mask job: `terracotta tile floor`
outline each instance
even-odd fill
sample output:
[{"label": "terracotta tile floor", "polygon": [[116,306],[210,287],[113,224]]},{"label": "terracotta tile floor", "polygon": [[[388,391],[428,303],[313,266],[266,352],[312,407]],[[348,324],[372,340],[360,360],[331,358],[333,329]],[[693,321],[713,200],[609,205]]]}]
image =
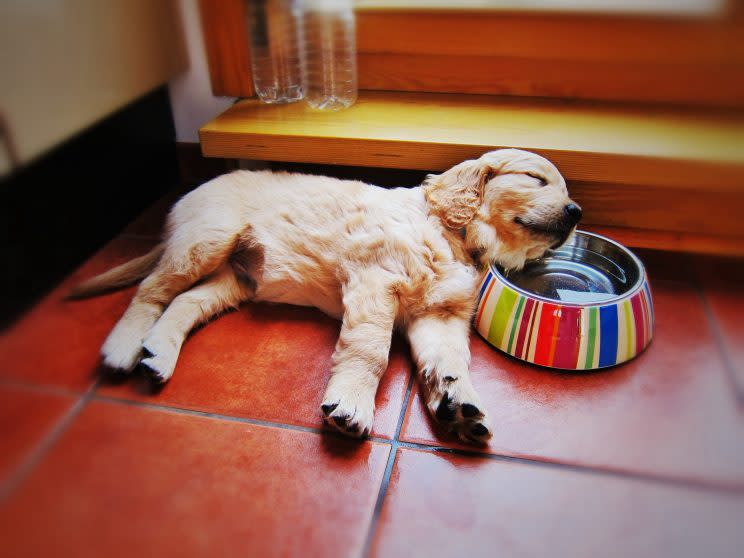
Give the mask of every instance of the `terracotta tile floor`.
[{"label": "terracotta tile floor", "polygon": [[473,334],[473,378],[494,424],[494,439],[484,448],[464,447],[438,429],[423,411],[405,342],[395,339],[390,365],[378,395],[374,436],[359,443],[323,431],[318,411],[339,324],[312,309],[265,305],[245,306],[196,331],[185,345],[171,383],[156,391],[138,375],[120,382],[100,378],[99,345],[128,303],[132,289],[84,301],[64,301],[64,295],[75,282],[148,250],[155,243],[164,211],[173,196],[144,215],[0,336],[0,546],[3,556],[325,556],[740,556],[744,543],[744,453],[744,263],[652,252],[638,252],[649,268],[657,312],[656,340],[637,360],[609,371],[580,375],[530,367],[498,353]]}]

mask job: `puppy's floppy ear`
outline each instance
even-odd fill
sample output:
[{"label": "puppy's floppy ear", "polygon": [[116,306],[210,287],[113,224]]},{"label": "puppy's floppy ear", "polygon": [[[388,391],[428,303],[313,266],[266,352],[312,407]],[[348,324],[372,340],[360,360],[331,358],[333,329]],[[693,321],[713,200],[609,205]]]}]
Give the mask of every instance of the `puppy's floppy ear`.
[{"label": "puppy's floppy ear", "polygon": [[423,184],[423,189],[427,202],[433,213],[439,216],[445,226],[451,229],[459,229],[467,225],[473,218],[482,202],[484,187],[488,180],[498,173],[498,169],[493,165],[480,160],[468,160],[453,167],[440,175],[428,175]]}]

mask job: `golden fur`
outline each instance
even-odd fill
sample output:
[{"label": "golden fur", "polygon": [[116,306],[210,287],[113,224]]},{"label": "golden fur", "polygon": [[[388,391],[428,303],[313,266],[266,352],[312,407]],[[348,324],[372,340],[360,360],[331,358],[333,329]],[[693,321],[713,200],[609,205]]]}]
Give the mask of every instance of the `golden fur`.
[{"label": "golden fur", "polygon": [[397,327],[408,336],[424,390],[426,404],[436,419],[467,441],[482,442],[491,436],[487,417],[469,378],[469,333],[479,266],[494,260],[509,268],[520,268],[525,262],[566,239],[579,217],[567,218],[568,196],[563,178],[550,162],[532,153],[510,149],[490,152],[475,160],[466,161],[441,174],[429,176],[421,187],[387,190],[359,182],[296,174],[238,171],[215,179],[186,195],[171,209],[163,244],[149,254],[81,285],[74,294],[86,295],[145,277],[130,305],[105,342],[101,354],[107,367],[129,372],[139,364],[159,383],[171,377],[182,344],[192,327],[246,300],[266,301],[315,306],[343,321],[334,353],[332,373],[320,408],[329,425],[349,435],[364,436],[372,427],[375,393],[387,363],[392,331]]}]

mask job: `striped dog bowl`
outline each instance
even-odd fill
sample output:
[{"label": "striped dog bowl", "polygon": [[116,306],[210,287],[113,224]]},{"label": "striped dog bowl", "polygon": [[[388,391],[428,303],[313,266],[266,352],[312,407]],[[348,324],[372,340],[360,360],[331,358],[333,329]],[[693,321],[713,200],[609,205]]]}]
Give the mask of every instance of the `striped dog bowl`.
[{"label": "striped dog bowl", "polygon": [[507,274],[496,265],[491,265],[485,274],[480,286],[474,325],[479,334],[493,346],[515,357],[534,364],[568,370],[589,370],[608,367],[630,360],[644,350],[652,338],[654,323],[652,298],[645,269],[639,259],[626,248],[611,240],[591,233],[578,230],[568,242],[539,260],[528,263],[522,271]]}]

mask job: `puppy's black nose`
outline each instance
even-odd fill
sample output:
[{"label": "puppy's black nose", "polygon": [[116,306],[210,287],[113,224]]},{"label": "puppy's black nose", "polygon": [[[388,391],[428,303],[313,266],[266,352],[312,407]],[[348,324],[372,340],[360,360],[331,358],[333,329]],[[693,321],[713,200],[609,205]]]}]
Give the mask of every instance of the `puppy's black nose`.
[{"label": "puppy's black nose", "polygon": [[564,207],[564,211],[567,216],[574,224],[579,222],[582,216],[582,209],[577,205],[573,203],[569,203]]}]

